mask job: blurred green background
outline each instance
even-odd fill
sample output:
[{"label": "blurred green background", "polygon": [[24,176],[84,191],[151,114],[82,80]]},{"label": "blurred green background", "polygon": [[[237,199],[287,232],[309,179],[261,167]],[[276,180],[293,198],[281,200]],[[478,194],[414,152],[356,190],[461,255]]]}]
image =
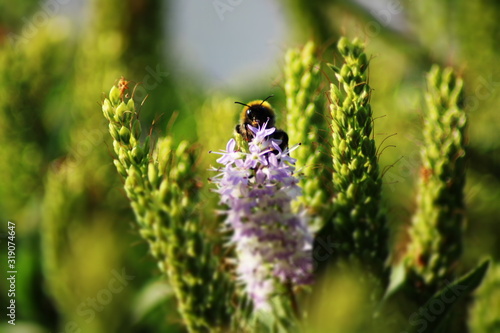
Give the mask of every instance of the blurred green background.
[{"label": "blurred green background", "polygon": [[[386,200],[395,259],[404,247],[407,230],[415,203],[415,179],[419,176],[424,76],[433,63],[453,66],[464,76],[466,88],[465,107],[469,117],[469,162],[466,196],[468,210],[464,252],[460,270],[464,271],[485,256],[500,259],[499,225],[500,207],[500,93],[500,3],[494,0],[400,1],[295,0],[287,1],[213,0],[209,1],[99,0],[65,0],[0,2],[0,261],[6,263],[7,221],[16,222],[17,306],[16,327],[5,324],[3,311],[0,330],[8,332],[151,332],[183,332],[171,292],[138,235],[121,180],[113,165],[107,124],[99,109],[103,96],[122,75],[137,85],[134,98],[142,103],[141,116],[145,132],[154,131],[156,137],[170,131],[177,140],[189,139],[198,147],[200,170],[206,170],[215,158],[206,152],[223,148],[232,133],[240,108],[231,103],[275,96],[271,101],[278,114],[278,124],[286,130],[283,83],[284,51],[315,39],[324,62],[335,62],[331,48],[340,36],[358,37],[366,43],[366,52],[372,55],[370,84],[373,88],[372,105],[375,115],[375,138],[379,144],[390,135],[380,159],[381,168],[392,166],[384,175]],[[5,272],[2,268],[0,303],[3,310],[7,303]],[[205,185],[208,171],[198,176]],[[216,201],[206,190],[208,200]]]}]

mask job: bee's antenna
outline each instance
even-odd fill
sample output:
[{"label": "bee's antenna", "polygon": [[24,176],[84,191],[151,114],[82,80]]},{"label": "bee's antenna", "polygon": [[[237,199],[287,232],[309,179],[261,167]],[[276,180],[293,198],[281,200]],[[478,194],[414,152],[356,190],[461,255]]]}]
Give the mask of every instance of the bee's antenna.
[{"label": "bee's antenna", "polygon": [[261,105],[269,99],[269,98],[274,97],[274,94],[273,94],[269,96],[262,101],[260,105],[263,106]]},{"label": "bee's antenna", "polygon": [[238,104],[245,106],[250,107],[250,106],[246,104],[241,102],[236,101],[233,103]]}]

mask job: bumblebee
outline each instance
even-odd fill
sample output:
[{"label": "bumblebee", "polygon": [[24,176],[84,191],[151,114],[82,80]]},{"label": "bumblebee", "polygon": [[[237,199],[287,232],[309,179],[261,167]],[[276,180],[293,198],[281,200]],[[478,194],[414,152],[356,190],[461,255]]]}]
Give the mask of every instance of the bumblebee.
[{"label": "bumblebee", "polygon": [[[250,125],[254,127],[261,127],[267,120],[267,128],[275,127],[275,122],[276,118],[275,113],[271,106],[266,100],[273,96],[270,96],[263,100],[258,100],[250,102],[246,104],[239,102],[234,102],[244,106],[240,116],[240,123],[235,126],[235,131],[245,139],[248,143],[253,139],[254,133],[249,129],[247,125]],[[281,144],[279,145],[282,151],[288,147],[288,136],[286,132],[279,129],[270,135],[274,139],[281,140]]]}]

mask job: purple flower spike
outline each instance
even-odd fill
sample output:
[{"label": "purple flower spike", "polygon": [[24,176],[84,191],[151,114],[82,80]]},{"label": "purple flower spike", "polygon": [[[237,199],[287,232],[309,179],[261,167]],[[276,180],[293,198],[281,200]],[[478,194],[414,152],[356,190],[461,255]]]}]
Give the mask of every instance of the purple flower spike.
[{"label": "purple flower spike", "polygon": [[295,286],[312,283],[313,260],[311,255],[313,238],[307,227],[306,215],[294,213],[291,208],[291,203],[301,192],[297,178],[293,176],[295,159],[289,156],[289,150],[282,151],[279,147],[280,140],[273,139],[269,136],[276,130],[274,127],[266,129],[267,123],[259,128],[248,126],[255,135],[249,145],[249,153],[235,151],[235,142],[232,138],[228,143],[225,151],[219,152],[222,156],[216,161],[224,166],[218,169],[220,173],[211,179],[217,186],[217,192],[220,196],[220,202],[228,206],[226,213],[226,226],[233,232],[230,243],[235,246],[238,259],[236,270],[240,281],[244,284],[246,292],[252,299],[256,309],[270,309],[269,299],[275,291],[278,283],[289,283]]}]

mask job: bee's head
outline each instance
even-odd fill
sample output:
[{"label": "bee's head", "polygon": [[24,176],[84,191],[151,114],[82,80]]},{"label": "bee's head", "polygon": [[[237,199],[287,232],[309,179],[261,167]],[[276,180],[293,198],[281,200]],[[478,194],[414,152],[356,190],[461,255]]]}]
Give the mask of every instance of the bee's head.
[{"label": "bee's head", "polygon": [[246,104],[239,102],[234,102],[245,106],[241,114],[241,124],[248,124],[254,127],[258,127],[263,125],[266,121],[268,122],[267,127],[269,128],[275,126],[275,114],[270,104],[266,100],[272,96],[270,96],[264,100],[258,100],[250,102]]}]

